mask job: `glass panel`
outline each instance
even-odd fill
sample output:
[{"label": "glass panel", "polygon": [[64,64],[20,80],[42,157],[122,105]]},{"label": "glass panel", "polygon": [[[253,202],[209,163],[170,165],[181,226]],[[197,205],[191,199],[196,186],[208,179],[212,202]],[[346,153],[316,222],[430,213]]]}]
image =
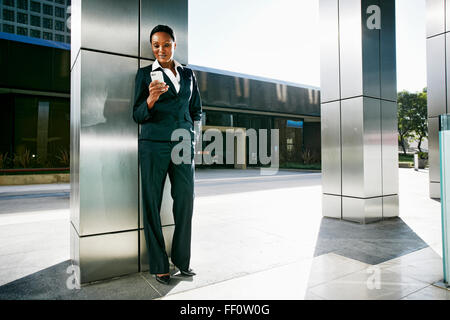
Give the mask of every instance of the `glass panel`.
[{"label": "glass panel", "polygon": [[449,252],[450,242],[449,244],[448,234],[450,227],[450,217],[447,216],[450,214],[450,114],[440,116],[440,158],[441,188],[441,212],[442,226],[443,254],[444,282],[449,286],[450,267],[448,259],[450,258]]}]

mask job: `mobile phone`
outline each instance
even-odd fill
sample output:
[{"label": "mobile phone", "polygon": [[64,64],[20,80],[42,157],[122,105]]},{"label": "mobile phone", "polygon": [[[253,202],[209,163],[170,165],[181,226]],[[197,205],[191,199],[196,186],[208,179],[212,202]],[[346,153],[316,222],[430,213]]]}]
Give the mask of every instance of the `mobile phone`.
[{"label": "mobile phone", "polygon": [[152,82],[156,80],[158,80],[160,82],[164,82],[164,80],[163,76],[162,71],[153,71],[150,73]]}]

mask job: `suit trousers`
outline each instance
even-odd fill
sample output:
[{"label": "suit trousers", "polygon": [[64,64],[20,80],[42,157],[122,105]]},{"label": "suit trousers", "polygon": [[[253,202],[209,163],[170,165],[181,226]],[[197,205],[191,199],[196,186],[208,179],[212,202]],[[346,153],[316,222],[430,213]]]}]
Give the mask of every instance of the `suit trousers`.
[{"label": "suit trousers", "polygon": [[169,273],[169,265],[168,256],[165,249],[165,243],[162,231],[160,212],[165,180],[168,173],[171,184],[171,195],[173,199],[173,214],[175,225],[171,250],[171,259],[173,264],[181,270],[188,270],[190,262],[191,231],[194,195],[194,151],[193,144],[189,142],[191,149],[190,163],[175,164],[171,158],[172,148],[180,142],[144,140],[139,140],[139,156],[141,172],[143,216],[144,232],[148,251],[150,274],[158,274]]}]

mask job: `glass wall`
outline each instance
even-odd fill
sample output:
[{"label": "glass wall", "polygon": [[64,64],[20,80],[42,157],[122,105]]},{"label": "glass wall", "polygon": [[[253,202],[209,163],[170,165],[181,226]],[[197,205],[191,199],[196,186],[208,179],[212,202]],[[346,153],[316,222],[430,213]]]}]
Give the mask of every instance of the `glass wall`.
[{"label": "glass wall", "polygon": [[2,94],[0,98],[0,121],[1,132],[0,143],[1,169],[22,168],[69,168],[70,124],[70,100],[66,98],[61,98],[13,94]]},{"label": "glass wall", "polygon": [[[267,129],[268,139],[268,143],[267,150],[270,150],[270,133],[271,129],[279,129],[279,142],[280,168],[301,168],[320,169],[320,122],[304,122],[305,119],[263,115],[221,111],[205,110],[203,124],[205,126],[229,127],[250,129],[254,129],[258,132],[259,129]],[[262,166],[257,156],[257,165],[249,165],[250,156],[254,159],[255,155],[249,155],[249,145],[247,136],[247,141],[246,160],[247,166]],[[219,165],[214,162],[213,166],[230,167],[234,165],[226,165],[223,158],[224,165]],[[226,144],[225,133],[222,133],[224,144]],[[203,142],[203,148],[210,142]]]}]

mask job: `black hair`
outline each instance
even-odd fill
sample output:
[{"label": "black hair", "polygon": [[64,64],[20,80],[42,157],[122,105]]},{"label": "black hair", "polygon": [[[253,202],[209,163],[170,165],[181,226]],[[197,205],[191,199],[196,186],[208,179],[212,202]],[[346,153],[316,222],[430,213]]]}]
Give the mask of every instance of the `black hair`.
[{"label": "black hair", "polygon": [[150,34],[150,43],[151,43],[153,35],[158,32],[164,32],[168,34],[172,39],[175,43],[175,35],[173,29],[166,25],[156,25],[152,30]]}]

